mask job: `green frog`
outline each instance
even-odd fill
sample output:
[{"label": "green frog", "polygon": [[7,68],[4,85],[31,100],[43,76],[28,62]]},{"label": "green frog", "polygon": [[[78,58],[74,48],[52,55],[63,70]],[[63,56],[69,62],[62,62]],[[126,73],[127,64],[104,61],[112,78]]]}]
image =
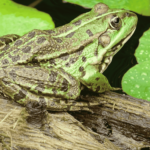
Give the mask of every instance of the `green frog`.
[{"label": "green frog", "polygon": [[47,109],[54,111],[65,111],[88,110],[89,105],[98,105],[98,102],[80,102],[76,101],[80,98],[80,92],[85,87],[94,92],[101,93],[111,90],[116,90],[116,88],[111,87],[106,77],[102,74],[111,62],[113,57],[123,46],[135,31],[137,23],[137,17],[134,13],[121,9],[111,9],[106,5],[102,3],[97,3],[91,11],[81,15],[70,22],[70,23],[52,30],[38,30],[36,29],[20,37],[16,35],[9,35],[1,37],[0,40],[0,90],[3,95],[12,99],[21,104],[25,105],[30,101],[36,101],[44,103],[47,105]]}]

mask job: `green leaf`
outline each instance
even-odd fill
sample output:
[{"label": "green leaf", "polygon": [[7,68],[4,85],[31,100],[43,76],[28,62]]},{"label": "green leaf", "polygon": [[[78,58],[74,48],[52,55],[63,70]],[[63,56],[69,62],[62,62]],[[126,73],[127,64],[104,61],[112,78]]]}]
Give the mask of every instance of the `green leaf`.
[{"label": "green leaf", "polygon": [[150,28],[148,31],[144,32],[143,36],[140,38],[139,42],[140,42],[139,46],[136,50],[136,51],[135,55],[138,62],[139,63],[141,63],[145,61],[149,61],[150,59]]},{"label": "green leaf", "polygon": [[134,97],[144,99],[150,101],[150,65],[150,29],[147,31],[146,31],[140,39],[139,41],[140,41],[139,47],[136,50],[136,51],[135,55],[137,60],[139,64],[138,64],[129,70],[128,71],[124,76],[122,80],[122,87],[125,92],[130,95]]},{"label": "green leaf", "polygon": [[144,1],[138,0],[91,0],[93,1],[89,0],[63,0],[65,1],[76,4],[86,7],[91,8],[96,4],[102,2],[100,3],[105,3],[107,5],[111,8],[124,8],[124,9],[133,11],[143,15],[149,16],[150,14],[150,1],[148,0],[142,0]]},{"label": "green leaf", "polygon": [[128,71],[124,76],[122,80],[122,87],[125,92],[129,95],[133,96],[134,97],[144,99],[150,101],[150,66],[149,68],[150,64],[150,61],[145,61],[147,62],[144,62],[135,66],[129,70]]},{"label": "green leaf", "polygon": [[42,30],[46,29],[50,29],[54,28],[54,24],[51,18],[48,14],[39,11],[34,8],[29,7],[18,4],[9,0],[0,0],[0,30],[1,28],[0,36],[2,36],[8,34],[14,34],[23,35],[28,32],[34,29],[42,29]]}]

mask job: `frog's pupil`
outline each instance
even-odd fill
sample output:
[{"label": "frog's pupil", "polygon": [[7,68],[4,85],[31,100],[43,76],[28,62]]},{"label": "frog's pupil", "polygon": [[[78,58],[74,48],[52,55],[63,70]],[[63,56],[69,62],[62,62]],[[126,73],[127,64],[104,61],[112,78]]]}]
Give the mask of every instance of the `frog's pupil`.
[{"label": "frog's pupil", "polygon": [[119,18],[116,18],[114,21],[114,23],[119,23]]}]

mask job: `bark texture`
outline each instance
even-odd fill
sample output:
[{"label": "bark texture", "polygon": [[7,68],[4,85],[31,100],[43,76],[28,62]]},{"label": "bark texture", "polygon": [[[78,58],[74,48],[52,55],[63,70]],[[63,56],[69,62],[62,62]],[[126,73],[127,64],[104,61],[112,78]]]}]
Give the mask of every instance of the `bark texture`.
[{"label": "bark texture", "polygon": [[97,101],[101,105],[91,107],[92,113],[84,111],[73,112],[69,112],[70,114],[66,112],[47,112],[46,106],[37,103],[28,105],[26,108],[19,105],[11,101],[4,98],[0,98],[0,150],[7,150],[12,149],[14,150],[27,148],[30,150],[73,150],[132,150],[139,150],[143,148],[150,147],[150,102],[139,99],[134,98],[130,96],[119,94],[112,92],[107,92],[103,94],[95,95],[90,94],[81,96],[82,101],[90,101],[88,102]]}]

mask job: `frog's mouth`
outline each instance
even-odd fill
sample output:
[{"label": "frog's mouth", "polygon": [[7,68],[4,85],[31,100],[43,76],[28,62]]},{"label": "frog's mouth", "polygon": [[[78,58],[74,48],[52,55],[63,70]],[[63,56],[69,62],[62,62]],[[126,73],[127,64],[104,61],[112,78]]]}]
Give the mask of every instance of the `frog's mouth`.
[{"label": "frog's mouth", "polygon": [[[100,65],[99,66],[99,72],[102,73],[106,70],[108,66],[111,62],[113,57],[123,46],[130,38],[133,34],[136,28],[135,26],[134,29],[131,31],[133,32],[131,32],[124,38],[118,43],[115,45],[105,53]],[[107,54],[109,53],[112,52],[114,52],[109,55]]]}]

